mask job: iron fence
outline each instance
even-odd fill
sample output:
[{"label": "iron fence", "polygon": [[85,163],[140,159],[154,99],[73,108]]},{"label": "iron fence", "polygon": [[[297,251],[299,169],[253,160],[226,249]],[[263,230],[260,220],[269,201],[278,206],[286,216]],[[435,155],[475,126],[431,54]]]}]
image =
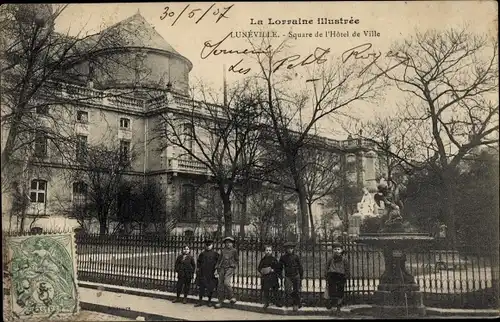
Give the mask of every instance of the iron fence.
[{"label": "iron fence", "polygon": [[[121,236],[77,234],[78,275],[79,280],[166,291],[174,291],[176,276],[174,269],[175,260],[185,245],[189,246],[193,255],[197,257],[204,247],[204,238],[197,236]],[[438,243],[429,248],[408,251],[406,265],[407,269],[414,277],[424,295],[425,305],[436,307],[485,308],[498,307],[498,252],[479,252],[474,249],[461,248],[452,250],[441,248]],[[373,247],[346,240],[343,243],[350,266],[351,275],[346,284],[346,302],[350,304],[371,304],[385,265],[382,250]],[[260,279],[257,269],[265,245],[271,245],[278,259],[283,250],[283,239],[262,240],[250,237],[250,239],[236,239],[235,245],[239,252],[239,263],[233,278],[233,288],[241,301],[261,302]],[[318,240],[314,243],[306,242],[298,243],[296,251],[302,261],[304,268],[301,297],[305,306],[324,306],[323,293],[326,286],[326,263],[331,254],[332,240]],[[222,246],[221,240],[215,240],[214,250],[220,250]],[[191,294],[196,294],[197,290],[193,284]]]}]

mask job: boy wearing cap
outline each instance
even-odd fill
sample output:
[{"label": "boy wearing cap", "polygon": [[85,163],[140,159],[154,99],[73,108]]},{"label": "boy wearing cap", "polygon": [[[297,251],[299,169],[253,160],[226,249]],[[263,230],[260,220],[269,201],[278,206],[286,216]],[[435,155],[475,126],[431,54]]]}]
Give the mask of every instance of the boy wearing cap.
[{"label": "boy wearing cap", "polygon": [[295,244],[290,242],[286,242],[284,246],[286,250],[286,253],[280,257],[280,269],[284,271],[285,281],[285,295],[286,293],[285,305],[289,306],[291,297],[294,312],[297,311],[300,305],[300,287],[303,276],[303,267],[300,260],[299,256],[294,253]]},{"label": "boy wearing cap", "polygon": [[327,262],[327,274],[326,278],[327,282],[328,293],[329,299],[330,297],[328,308],[331,308],[333,311],[333,306],[336,305],[336,313],[339,314],[343,299],[344,295],[344,290],[347,279],[349,276],[349,264],[347,260],[343,257],[344,252],[340,243],[333,243],[333,255]]},{"label": "boy wearing cap", "polygon": [[265,246],[264,255],[259,263],[258,267],[258,271],[261,275],[261,282],[262,292],[264,303],[264,308],[267,309],[271,301],[279,307],[280,305],[278,297],[279,291],[279,281],[280,269],[278,260],[273,256],[273,251],[271,245]]},{"label": "boy wearing cap", "polygon": [[184,294],[183,304],[187,304],[187,297],[191,283],[195,270],[195,261],[192,255],[191,255],[189,246],[183,246],[182,252],[177,258],[175,264],[175,269],[178,278],[176,286],[176,299],[172,301],[175,303],[180,301],[180,297],[182,290]]},{"label": "boy wearing cap", "polygon": [[210,306],[213,293],[217,285],[217,278],[215,277],[216,271],[216,265],[219,258],[219,254],[213,250],[213,240],[205,240],[205,250],[199,254],[197,261],[197,271],[196,273],[198,282],[199,290],[199,302],[194,306],[198,307],[203,305],[203,298],[205,294],[208,296],[208,300],[207,305]]},{"label": "boy wearing cap", "polygon": [[225,298],[225,294],[230,300],[231,305],[232,304],[236,303],[231,284],[231,280],[239,261],[238,251],[234,247],[234,239],[231,237],[227,237],[223,239],[223,241],[225,246],[222,250],[217,263],[216,267],[218,271],[218,279],[219,277],[218,290],[219,300],[215,307],[216,308],[220,308]]}]

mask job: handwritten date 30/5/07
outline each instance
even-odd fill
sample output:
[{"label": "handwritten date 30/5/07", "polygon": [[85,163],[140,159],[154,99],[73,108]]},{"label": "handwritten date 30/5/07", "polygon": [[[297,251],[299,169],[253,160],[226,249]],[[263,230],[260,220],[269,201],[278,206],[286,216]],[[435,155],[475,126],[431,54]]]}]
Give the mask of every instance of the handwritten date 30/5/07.
[{"label": "handwritten date 30/5/07", "polygon": [[234,5],[234,4],[221,8],[215,5],[217,3],[213,3],[208,9],[196,8],[190,7],[190,4],[188,4],[184,7],[180,13],[175,12],[168,6],[164,8],[164,11],[160,17],[160,20],[163,20],[167,18],[175,18],[175,19],[170,26],[174,26],[179,19],[186,13],[187,17],[190,19],[196,19],[195,24],[198,24],[210,11],[212,15],[217,17],[215,23],[217,23],[223,18],[230,18],[226,15],[231,9]]}]

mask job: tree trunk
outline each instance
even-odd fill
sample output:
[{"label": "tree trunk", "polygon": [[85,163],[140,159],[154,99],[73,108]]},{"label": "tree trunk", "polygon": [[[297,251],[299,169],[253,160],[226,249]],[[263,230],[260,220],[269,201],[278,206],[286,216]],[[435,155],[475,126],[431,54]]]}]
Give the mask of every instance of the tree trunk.
[{"label": "tree trunk", "polygon": [[446,236],[450,247],[456,247],[456,230],[454,208],[454,200],[453,185],[452,181],[447,178],[445,178],[444,182],[443,187],[445,191],[445,199],[443,204],[445,208],[444,211],[446,230]]},{"label": "tree trunk", "polygon": [[103,214],[102,210],[101,212],[98,212],[99,230],[100,235],[105,235],[107,231],[107,216]]},{"label": "tree trunk", "polygon": [[311,230],[311,238],[314,243],[316,239],[316,237],[315,227],[314,223],[312,211],[312,205],[309,201],[308,204],[308,208],[309,218]]},{"label": "tree trunk", "polygon": [[19,232],[24,232],[25,221],[26,215],[26,211],[24,210],[22,210],[20,214],[20,218],[18,219],[20,219],[18,229],[19,227]]},{"label": "tree trunk", "polygon": [[7,139],[3,151],[2,149],[1,162],[1,169],[5,171],[5,167],[9,165],[10,159],[14,152],[15,142],[17,138],[18,134],[18,128],[24,113],[17,112],[19,113],[14,113],[14,118],[10,126],[9,132],[7,135]]},{"label": "tree trunk", "polygon": [[299,217],[301,222],[300,227],[301,236],[307,240],[309,237],[309,227],[308,222],[309,224],[308,208],[306,195],[306,190],[301,176],[298,172],[294,171],[292,174],[297,191],[299,200]]},{"label": "tree trunk", "polygon": [[224,194],[220,197],[222,197],[223,205],[224,228],[224,237],[232,236],[232,221],[231,202],[230,197],[228,194]]},{"label": "tree trunk", "polygon": [[245,229],[247,210],[247,195],[246,190],[243,195],[241,206],[240,217],[240,233],[239,233],[241,238],[245,238]]},{"label": "tree trunk", "polygon": [[284,221],[285,216],[285,212],[284,193],[284,187],[282,184],[280,187],[280,204],[279,223],[279,232],[278,234],[280,238],[286,238],[285,220]]},{"label": "tree trunk", "polygon": [[105,235],[106,233],[107,228],[107,224],[105,220],[101,220],[99,221],[100,231],[100,235]]},{"label": "tree trunk", "polygon": [[217,228],[216,232],[217,236],[221,236],[222,228],[222,217],[219,217],[217,221]]}]

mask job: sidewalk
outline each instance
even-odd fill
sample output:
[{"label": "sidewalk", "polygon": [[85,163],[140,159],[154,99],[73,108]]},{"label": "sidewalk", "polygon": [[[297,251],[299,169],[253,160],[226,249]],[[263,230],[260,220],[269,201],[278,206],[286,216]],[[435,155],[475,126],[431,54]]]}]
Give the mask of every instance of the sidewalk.
[{"label": "sidewalk", "polygon": [[[374,319],[374,317],[360,313],[371,307],[370,305],[353,305],[343,307],[341,317],[330,317],[325,307],[303,307],[298,312],[294,312],[290,309],[271,307],[264,312],[261,304],[240,301],[233,305],[225,304],[223,308],[218,309],[210,308],[205,306],[197,308],[192,306],[197,300],[197,296],[188,296],[188,304],[173,303],[169,300],[175,299],[175,294],[168,292],[132,288],[114,285],[103,284],[79,281],[80,298],[82,308],[135,318],[141,315],[148,315],[163,320],[198,320],[264,320],[287,319]],[[443,309],[427,307],[427,318],[455,318],[490,317],[499,315],[498,310]],[[129,315],[120,314],[112,309],[115,308],[124,312],[129,311]]]},{"label": "sidewalk", "polygon": [[80,287],[80,301],[82,308],[97,311],[105,312],[109,314],[126,315],[129,317],[136,317],[141,316],[148,320],[161,320],[165,321],[186,320],[202,321],[205,320],[213,321],[220,320],[286,320],[293,319],[298,320],[321,319],[333,319],[329,316],[299,315],[279,315],[253,312],[224,308],[216,309],[206,306],[194,308],[193,303],[184,304],[178,303],[173,303],[169,300],[148,297],[107,291]]}]

